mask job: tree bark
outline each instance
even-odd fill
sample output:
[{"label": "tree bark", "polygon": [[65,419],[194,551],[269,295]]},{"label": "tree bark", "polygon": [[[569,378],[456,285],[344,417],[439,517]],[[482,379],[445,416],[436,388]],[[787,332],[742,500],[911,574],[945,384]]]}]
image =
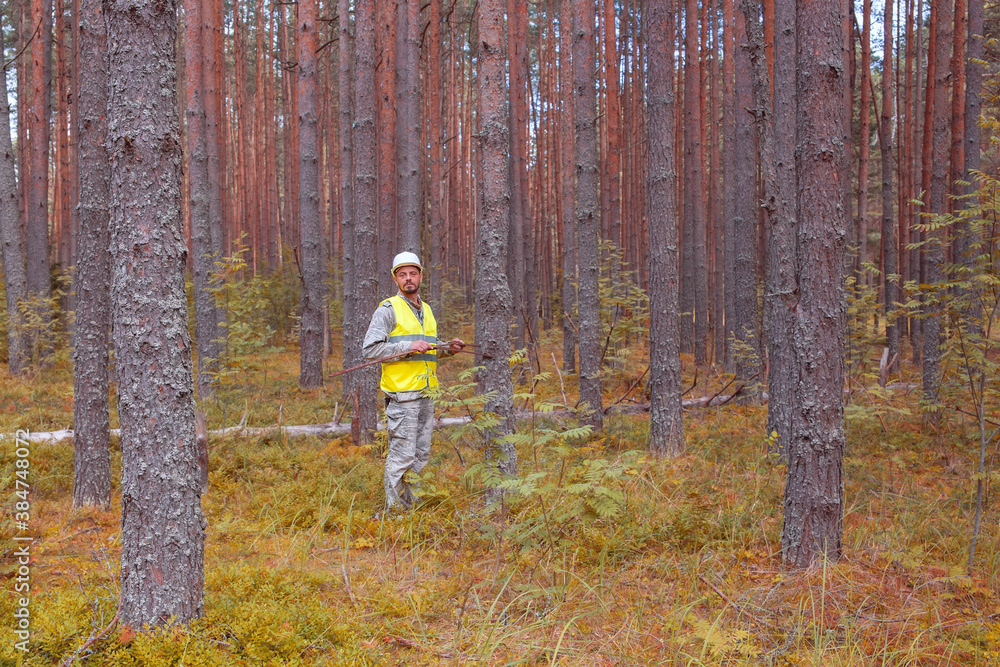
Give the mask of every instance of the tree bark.
[{"label": "tree bark", "polygon": [[212,237],[209,183],[212,177],[209,168],[207,149],[205,98],[205,56],[203,50],[208,39],[204,30],[205,18],[201,15],[206,0],[185,0],[184,74],[186,99],[185,106],[190,218],[194,289],[196,336],[198,355],[198,394],[203,398],[210,394],[222,347],[217,341],[221,333],[218,326],[219,314],[212,294],[211,275],[215,268],[216,252]]},{"label": "tree bark", "polygon": [[836,561],[841,555],[844,491],[842,462],[845,440],[843,398],[846,313],[844,282],[844,255],[847,213],[843,194],[848,180],[847,148],[842,139],[846,114],[843,15],[840,5],[819,0],[796,1],[797,134],[796,152],[798,241],[797,276],[799,291],[793,339],[797,384],[793,393],[792,426],[787,446],[788,464],[782,539],[783,560],[796,567],[806,567],[824,556]]},{"label": "tree bark", "polygon": [[316,51],[318,43],[315,0],[299,0],[298,7],[296,48],[298,65],[297,80],[299,184],[300,245],[301,253],[300,259],[303,283],[301,306],[300,337],[300,366],[299,385],[305,389],[323,385],[323,361],[324,311],[327,302],[326,269],[327,260],[324,227],[319,211],[318,134],[316,76]]},{"label": "tree bark", "polygon": [[186,254],[181,227],[181,154],[176,84],[176,2],[138,4],[129,0],[103,0],[108,30],[109,73],[108,144],[111,162],[111,209],[112,305],[122,449],[122,542],[120,618],[126,626],[162,625],[172,618],[183,624],[202,614],[204,531],[195,430],[192,369],[183,274]]},{"label": "tree bark", "polygon": [[868,182],[870,155],[871,60],[871,0],[864,0],[861,37],[861,60],[860,65],[861,81],[860,85],[858,189],[856,232],[856,254],[854,258],[854,273],[860,287],[861,281],[862,264],[866,259],[867,244]]},{"label": "tree bark", "polygon": [[[952,44],[951,31],[953,27],[952,0],[941,0],[931,5],[931,28],[935,36],[935,48],[928,51],[928,57],[935,60],[933,95],[933,107],[931,127],[925,127],[925,133],[932,135],[931,169],[928,199],[928,212],[932,217],[948,213],[947,198],[950,106],[949,101],[951,48]],[[940,420],[940,360],[942,337],[942,307],[939,294],[932,294],[925,301],[925,318],[922,323],[923,345],[922,379],[924,400],[928,407],[925,420],[936,427]],[[925,231],[927,242],[923,258],[926,268],[926,284],[936,285],[944,279],[945,246],[947,242],[946,227]]]},{"label": "tree bark", "polygon": [[[362,327],[366,325],[366,314],[358,308],[357,278],[355,264],[354,177],[352,109],[352,63],[350,27],[350,0],[338,0],[338,42],[340,169],[340,211],[343,289],[343,368],[347,369],[361,362]],[[353,400],[354,384],[352,376],[348,373],[342,380],[342,400],[345,405],[351,405]]]},{"label": "tree bark", "polygon": [[479,392],[493,395],[485,409],[499,416],[499,424],[489,433],[486,448],[487,459],[505,476],[514,476],[517,470],[517,455],[513,444],[499,439],[513,432],[513,387],[508,359],[510,355],[510,327],[513,308],[512,297],[506,274],[508,229],[510,217],[509,128],[505,99],[506,46],[504,36],[504,0],[480,0],[478,7],[478,60],[477,87],[478,153],[481,164],[478,192],[479,203],[476,236],[476,342],[492,358],[484,360],[484,370],[479,375]]},{"label": "tree bark", "polygon": [[650,450],[661,455],[675,456],[683,453],[685,447],[681,399],[681,376],[678,303],[678,272],[676,178],[674,138],[675,134],[674,57],[674,0],[649,0],[645,15],[649,59],[648,100],[648,196],[650,281],[649,285],[650,305]]},{"label": "tree bark", "polygon": [[79,214],[80,226],[77,251],[79,260],[75,276],[75,289],[77,296],[74,377],[74,474],[73,505],[109,507],[111,498],[109,391],[110,285],[111,264],[108,247],[110,238],[109,203],[110,172],[107,150],[108,127],[107,122],[108,96],[107,30],[100,0],[81,0],[78,21],[78,56],[80,61],[78,99]]},{"label": "tree bark", "polygon": [[377,123],[378,141],[376,146],[378,171],[378,226],[379,234],[375,237],[378,244],[378,268],[379,294],[391,295],[396,290],[392,283],[391,268],[392,259],[398,251],[397,222],[396,124],[395,75],[397,18],[396,5],[398,0],[376,0],[378,27],[378,57],[376,61],[376,80],[378,100],[378,119]]},{"label": "tree bark", "polygon": [[725,346],[725,335],[723,323],[724,303],[723,279],[724,259],[723,254],[724,240],[722,199],[721,194],[722,157],[721,140],[722,78],[719,62],[721,55],[719,47],[719,22],[716,7],[709,10],[709,22],[711,37],[711,61],[710,70],[711,94],[709,104],[709,128],[711,139],[710,168],[710,184],[707,190],[709,197],[711,211],[707,222],[711,230],[711,315],[713,348],[712,361],[714,365],[721,365]]},{"label": "tree bark", "polygon": [[[25,258],[25,244],[18,198],[18,181],[16,175],[16,156],[13,147],[10,129],[10,105],[9,98],[4,87],[4,94],[0,102],[0,190],[0,241],[2,245],[2,254],[8,321],[8,370],[13,375],[23,374],[29,367],[31,359],[29,347],[23,328],[20,305],[27,296],[27,282]],[[0,21],[0,52],[3,51],[3,25]]]},{"label": "tree bark", "polygon": [[[354,166],[355,225],[354,262],[356,296],[355,309],[358,324],[355,332],[358,349],[370,314],[378,303],[379,281],[377,271],[378,229],[377,225],[378,185],[376,154],[375,43],[375,0],[357,0],[355,7],[355,74],[354,97]],[[378,368],[370,367],[355,374],[352,432],[356,444],[372,442],[377,420],[376,403]]]},{"label": "tree bark", "polygon": [[693,341],[694,360],[698,366],[707,362],[707,281],[705,211],[704,206],[703,147],[701,139],[701,116],[700,93],[702,85],[702,70],[699,52],[698,0],[687,0],[685,15],[684,129],[684,243],[689,246],[684,249],[685,262],[683,266],[684,278],[689,288],[682,291],[682,309],[685,325],[685,337]]},{"label": "tree bark", "polygon": [[733,225],[736,203],[736,184],[739,177],[736,171],[735,151],[736,137],[735,63],[736,53],[734,0],[723,0],[723,38],[724,42],[723,71],[723,133],[722,146],[723,196],[723,285],[724,313],[721,321],[723,328],[723,346],[718,353],[726,370],[733,370],[732,342],[736,335],[736,309],[735,246],[735,231]]},{"label": "tree bark", "polygon": [[886,0],[885,5],[883,43],[884,47],[882,63],[882,106],[880,122],[880,147],[882,166],[882,239],[883,255],[882,270],[884,282],[883,298],[889,365],[886,373],[891,374],[899,370],[899,328],[893,313],[899,300],[899,293],[897,225],[894,213],[893,182],[893,133],[892,124],[894,112],[893,81],[893,0]]},{"label": "tree bark", "polygon": [[397,252],[408,251],[419,254],[421,245],[421,196],[420,157],[422,150],[420,144],[419,91],[419,45],[421,36],[420,25],[420,0],[399,0],[400,10],[397,16],[405,21],[397,27],[401,48],[396,56],[397,84],[396,104],[398,108],[397,143],[398,186],[397,190],[398,222],[402,244],[397,248]]},{"label": "tree bark", "polygon": [[[984,0],[968,0],[968,32],[967,57],[965,62],[966,78],[964,125],[965,141],[964,155],[965,171],[965,179],[971,182],[976,179],[975,172],[980,169],[981,133],[979,123],[982,101],[982,86],[983,68],[980,62],[983,58],[984,10]],[[967,193],[974,192],[977,184],[973,182],[968,186]]]},{"label": "tree bark", "polygon": [[[26,258],[28,293],[30,297],[47,299],[51,295],[50,272],[49,223],[48,209],[49,171],[48,166],[50,133],[49,120],[50,113],[51,31],[52,0],[31,0],[30,39],[31,70],[31,98],[24,117],[28,131],[28,144],[25,148],[30,151],[30,172],[29,176],[26,227]],[[49,322],[51,314],[46,305],[39,314],[45,324]]]},{"label": "tree bark", "polygon": [[527,31],[521,32],[522,24],[527,22],[525,3],[517,0],[507,0],[507,50],[510,60],[510,113],[509,117],[510,157],[510,222],[508,230],[507,274],[511,284],[522,286],[513,294],[514,304],[514,348],[523,348],[530,336],[527,330],[528,318],[528,297],[526,264],[532,247],[524,241],[531,237],[527,203],[528,194],[524,189],[524,181],[520,176],[528,170],[525,162],[528,140],[528,110],[526,101],[528,77]]},{"label": "tree bark", "polygon": [[599,238],[600,226],[598,202],[598,171],[595,72],[595,6],[592,0],[574,0],[573,49],[574,91],[574,110],[576,134],[576,160],[577,164],[576,213],[578,231],[579,279],[580,399],[591,412],[587,420],[596,430],[602,427],[602,394],[600,374],[601,364],[599,301]]},{"label": "tree bark", "polygon": [[443,150],[445,139],[442,132],[443,120],[446,116],[442,108],[442,66],[441,7],[443,0],[430,0],[428,31],[428,52],[426,63],[427,88],[429,116],[427,124],[429,134],[428,143],[430,147],[428,192],[430,207],[430,251],[431,303],[441,304],[441,290],[444,277],[445,235],[445,227],[443,217],[443,202],[445,190],[445,183],[442,177]]},{"label": "tree bark", "polygon": [[[740,350],[731,357],[733,371],[741,378],[748,379],[758,374],[761,362],[760,321],[757,299],[757,282],[758,214],[756,185],[757,161],[752,123],[746,122],[747,110],[753,105],[753,90],[749,57],[745,48],[739,47],[735,53],[735,112],[734,170],[732,174],[736,180],[732,216],[732,257],[726,260],[732,263],[733,284],[727,283],[727,292],[732,286],[733,296],[733,310],[725,315],[734,319],[733,334]],[[737,37],[746,34],[742,13],[737,12],[734,23]]]},{"label": "tree bark", "polygon": [[[752,66],[755,107],[765,194],[763,205],[769,230],[765,279],[765,304],[769,325],[768,346],[769,356],[768,385],[768,435],[775,432],[779,435],[778,446],[782,450],[791,433],[791,408],[794,402],[795,368],[792,352],[792,328],[797,300],[796,277],[797,243],[795,146],[797,101],[795,91],[795,5],[793,0],[775,0],[774,85],[767,78],[764,36],[757,18],[757,5],[749,0],[741,0],[740,9],[745,19]],[[773,103],[770,93],[774,89]]]},{"label": "tree bark", "polygon": [[[977,173],[980,169],[981,133],[979,122],[981,112],[983,67],[979,62],[983,60],[984,6],[983,0],[968,0],[968,21],[967,52],[964,66],[966,71],[965,75],[964,146],[963,152],[964,168],[964,180],[970,183],[963,189],[967,196],[976,192],[981,181]],[[956,261],[971,264],[973,260],[969,252],[972,238],[967,235],[961,243]],[[980,320],[981,315],[976,306],[969,316],[970,321]],[[973,207],[978,204],[975,200],[968,198],[961,204],[966,207]]]},{"label": "tree bark", "polygon": [[560,0],[559,31],[559,52],[561,107],[560,125],[562,182],[561,187],[564,228],[564,248],[562,256],[562,286],[561,293],[563,313],[563,370],[569,374],[576,371],[576,352],[577,332],[571,316],[577,304],[577,233],[575,211],[575,141],[572,82],[572,24],[572,0]]}]

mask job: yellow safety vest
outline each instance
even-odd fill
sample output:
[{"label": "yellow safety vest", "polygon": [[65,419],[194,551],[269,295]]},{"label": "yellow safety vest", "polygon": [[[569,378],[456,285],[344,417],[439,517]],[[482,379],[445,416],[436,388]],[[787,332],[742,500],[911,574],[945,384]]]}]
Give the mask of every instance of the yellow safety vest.
[{"label": "yellow safety vest", "polygon": [[[387,392],[418,391],[439,386],[436,375],[436,351],[432,350],[427,353],[414,355],[402,359],[381,364],[382,368],[381,389]],[[395,313],[396,325],[390,333],[390,343],[424,340],[433,346],[437,344],[436,331],[436,321],[429,305],[423,304],[424,323],[423,327],[410,306],[402,296],[396,295],[382,302],[391,304]]]}]

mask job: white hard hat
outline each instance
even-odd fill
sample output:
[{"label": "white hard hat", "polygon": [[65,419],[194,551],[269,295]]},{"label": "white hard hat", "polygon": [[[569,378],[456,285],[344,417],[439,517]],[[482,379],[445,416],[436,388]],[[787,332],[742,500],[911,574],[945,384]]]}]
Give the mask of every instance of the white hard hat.
[{"label": "white hard hat", "polygon": [[422,266],[419,258],[415,253],[409,252],[401,252],[394,257],[391,273],[394,275],[398,268],[405,266],[415,266],[422,271]]}]

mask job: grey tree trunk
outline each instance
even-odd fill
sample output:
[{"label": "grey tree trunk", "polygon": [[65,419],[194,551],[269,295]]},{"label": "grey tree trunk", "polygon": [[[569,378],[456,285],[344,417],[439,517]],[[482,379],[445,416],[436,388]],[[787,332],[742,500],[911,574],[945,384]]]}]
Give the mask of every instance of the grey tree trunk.
[{"label": "grey tree trunk", "polygon": [[[377,305],[379,282],[376,265],[378,249],[377,212],[378,208],[375,113],[375,11],[374,0],[357,0],[355,7],[354,163],[353,167],[355,207],[354,253],[356,344],[359,352],[370,315]],[[373,366],[354,373],[354,390],[352,420],[352,433],[356,444],[371,442],[377,423],[376,400],[378,369]]]},{"label": "grey tree trunk", "polygon": [[[783,451],[791,431],[792,394],[795,390],[795,377],[791,330],[797,298],[795,274],[797,257],[796,224],[796,195],[797,179],[795,167],[796,114],[795,29],[795,0],[775,0],[774,84],[773,113],[773,144],[774,190],[767,195],[769,235],[765,276],[765,309],[769,326],[768,345],[768,434],[779,433],[778,448]],[[767,171],[769,159],[762,156],[762,163]],[[758,110],[762,102],[758,93]]]},{"label": "grey tree trunk", "polygon": [[723,251],[724,344],[721,354],[726,371],[733,371],[732,341],[736,338],[736,319],[735,234],[734,224],[736,204],[736,185],[739,178],[735,156],[736,128],[735,74],[736,42],[734,35],[738,33],[733,24],[735,20],[733,0],[723,0],[723,37],[724,41],[723,76],[723,204]]},{"label": "grey tree trunk", "polygon": [[302,292],[300,330],[300,365],[299,386],[305,388],[317,387],[323,385],[324,335],[325,325],[324,314],[327,303],[327,250],[323,221],[320,216],[318,156],[319,152],[317,111],[316,52],[318,45],[318,25],[316,19],[316,0],[299,0],[298,5],[296,44],[298,67],[296,80],[297,90],[299,169],[300,260],[303,283]]},{"label": "grey tree trunk", "polygon": [[577,304],[577,258],[575,202],[575,140],[573,107],[571,46],[572,24],[572,0],[561,0],[559,11],[559,56],[561,99],[562,110],[560,122],[561,147],[562,191],[561,203],[564,223],[564,250],[562,258],[562,286],[561,293],[563,313],[563,370],[572,374],[576,369],[576,355],[577,331],[571,317]]},{"label": "grey tree trunk", "polygon": [[509,94],[510,108],[509,120],[510,156],[510,212],[508,274],[514,289],[514,347],[521,348],[527,346],[533,350],[531,344],[537,331],[532,325],[532,314],[535,310],[534,259],[532,255],[532,228],[528,210],[527,165],[528,139],[527,135],[528,121],[527,97],[528,93],[527,6],[525,0],[506,0],[510,90]]},{"label": "grey tree trunk", "polygon": [[839,4],[818,0],[798,0],[796,4],[797,132],[796,149],[798,242],[797,275],[799,294],[792,339],[797,380],[792,396],[792,427],[786,447],[788,462],[782,540],[783,560],[796,567],[806,567],[825,556],[836,561],[841,555],[844,490],[842,461],[845,441],[843,396],[846,311],[844,278],[847,211],[843,194],[848,177],[847,146],[842,140],[846,103],[844,88],[847,73],[843,67],[843,13]]},{"label": "grey tree trunk", "polygon": [[81,0],[77,20],[79,75],[78,102],[79,228],[77,239],[77,265],[74,288],[77,293],[74,380],[74,474],[73,507],[93,505],[108,508],[111,498],[109,395],[110,293],[109,210],[110,170],[107,151],[108,70],[107,59],[107,30],[100,0]]},{"label": "grey tree trunk", "polygon": [[111,162],[111,213],[112,302],[122,453],[122,508],[121,619],[126,626],[161,625],[173,617],[182,624],[202,614],[204,531],[195,430],[192,369],[183,273],[186,255],[181,214],[181,153],[177,97],[176,52],[176,2],[138,3],[131,0],[103,0],[108,30],[109,73],[108,144]]},{"label": "grey tree trunk", "polygon": [[[983,69],[980,63],[983,59],[984,7],[983,0],[968,0],[967,50],[965,62],[965,99],[963,151],[964,169],[964,179],[970,183],[965,189],[965,194],[970,195],[976,191],[980,180],[975,173],[980,170],[981,130],[979,124],[982,102],[982,89]],[[959,240],[957,261],[969,264],[973,261],[969,254],[972,238],[967,234]],[[981,311],[978,305],[974,303],[966,317],[969,326],[981,328]],[[956,206],[973,207],[976,203],[972,198],[956,201]],[[968,225],[963,225],[964,229],[968,230]]]},{"label": "grey tree trunk", "polygon": [[421,245],[422,211],[420,164],[422,151],[420,143],[419,90],[419,48],[421,36],[420,15],[420,0],[399,0],[401,6],[400,17],[406,20],[396,24],[401,48],[397,54],[397,102],[398,106],[397,137],[397,158],[398,178],[397,201],[398,219],[403,242],[398,251],[409,251],[419,254]]},{"label": "grey tree trunk", "polygon": [[[965,116],[965,142],[964,155],[966,179],[973,180],[973,173],[980,169],[981,131],[978,123],[981,112],[983,68],[979,61],[983,60],[984,8],[984,0],[968,0],[968,33],[966,67]],[[969,193],[975,189],[975,184],[969,186]]]},{"label": "grey tree trunk", "polygon": [[484,359],[484,369],[478,378],[478,390],[483,394],[494,393],[485,408],[499,417],[500,422],[489,435],[486,445],[487,460],[506,476],[514,476],[517,470],[517,455],[513,444],[498,439],[513,432],[513,388],[509,363],[510,349],[510,330],[513,302],[506,275],[510,196],[509,171],[509,126],[506,102],[506,43],[504,35],[504,0],[479,0],[477,18],[478,32],[477,117],[479,170],[477,215],[475,304],[476,310],[476,342],[493,359]]},{"label": "grey tree trunk", "polygon": [[[760,322],[757,295],[757,249],[758,227],[757,190],[757,161],[753,125],[748,121],[746,109],[753,107],[753,91],[750,62],[746,48],[736,48],[735,59],[735,138],[733,150],[735,187],[732,220],[732,240],[727,249],[732,248],[733,255],[725,260],[732,265],[733,283],[727,282],[727,294],[732,287],[732,312],[727,310],[726,319],[733,318],[733,334],[737,348],[729,351],[733,372],[744,381],[760,373]],[[737,10],[735,24],[737,44],[741,44],[740,37],[746,35],[743,14]]]},{"label": "grey tree trunk", "polygon": [[684,125],[684,248],[683,279],[686,286],[682,291],[682,308],[684,327],[682,341],[693,341],[693,345],[685,343],[693,351],[696,364],[705,364],[707,360],[708,312],[705,214],[700,92],[702,83],[702,70],[699,53],[698,0],[687,0],[685,15]]},{"label": "grey tree trunk", "polygon": [[674,0],[649,0],[645,14],[645,30],[648,42],[649,76],[647,84],[648,106],[648,192],[647,201],[649,221],[650,371],[650,450],[658,454],[673,456],[681,454],[685,448],[681,399],[681,374],[678,305],[678,268],[675,148],[674,46]]},{"label": "grey tree trunk", "polygon": [[579,298],[580,400],[591,411],[586,420],[596,429],[601,429],[603,421],[602,410],[599,279],[599,239],[600,227],[598,199],[598,165],[595,72],[595,3],[591,0],[573,0],[574,8],[573,40],[574,108],[576,135],[576,214],[578,238]]},{"label": "grey tree trunk", "polygon": [[390,270],[393,258],[403,241],[397,237],[397,174],[396,127],[395,82],[399,4],[397,0],[376,0],[376,8],[378,27],[376,60],[376,77],[378,100],[377,143],[378,205],[377,222],[379,234],[376,238],[378,245],[378,268],[379,294],[391,295],[395,291]]},{"label": "grey tree trunk", "polygon": [[[18,187],[15,162],[17,158],[13,148],[10,129],[10,101],[4,86],[0,107],[0,185],[0,240],[4,274],[8,320],[8,367],[11,375],[19,375],[28,369],[31,359],[29,345],[24,334],[20,305],[27,295],[25,244],[17,193]],[[3,52],[2,23],[0,23],[0,53]]]},{"label": "grey tree trunk", "polygon": [[444,258],[446,250],[446,236],[442,203],[445,197],[446,179],[442,178],[443,155],[445,138],[441,132],[447,120],[442,105],[442,67],[441,9],[443,0],[431,0],[429,4],[427,70],[427,81],[429,117],[426,124],[429,135],[427,142],[430,147],[428,172],[429,176],[428,191],[430,222],[430,250],[431,284],[430,299],[433,304],[441,304],[441,291],[444,275]]},{"label": "grey tree trunk", "polygon": [[[37,32],[30,45],[31,61],[31,101],[24,115],[31,137],[29,144],[24,150],[30,150],[30,172],[28,188],[27,216],[25,228],[27,282],[29,296],[36,298],[49,298],[51,294],[49,251],[48,207],[49,173],[48,164],[50,131],[49,124],[50,111],[51,31],[52,0],[31,0],[31,26],[33,34],[37,25]],[[40,314],[44,322],[48,322],[51,315],[47,307]]]},{"label": "grey tree trunk", "polygon": [[892,176],[893,168],[893,130],[892,125],[894,113],[893,72],[893,0],[886,0],[885,4],[883,41],[884,51],[882,62],[882,107],[880,121],[880,148],[882,164],[882,230],[884,292],[883,290],[886,339],[889,362],[887,374],[897,372],[899,367],[899,328],[892,315],[899,300],[898,253],[897,227],[895,218]]},{"label": "grey tree trunk", "polygon": [[[953,0],[941,0],[932,4],[931,29],[936,32],[936,48],[927,57],[935,59],[932,127],[924,130],[933,133],[932,148],[932,172],[928,197],[928,211],[933,216],[947,214],[950,112],[949,94],[951,75],[950,69],[953,22]],[[931,295],[925,302],[925,318],[922,322],[923,346],[922,382],[924,399],[930,408],[925,419],[935,426],[940,420],[940,363],[942,336],[942,308],[938,295]],[[927,284],[934,285],[944,280],[946,228],[926,231],[927,242],[924,253]]]},{"label": "grey tree trunk", "polygon": [[207,151],[205,89],[205,61],[203,49],[207,40],[202,13],[203,0],[185,0],[185,107],[191,239],[194,291],[196,336],[198,355],[198,393],[203,399],[211,393],[214,376],[218,369],[218,358],[222,348],[217,340],[221,333],[218,326],[219,314],[211,289],[211,274],[215,268],[217,247],[213,244],[209,186],[211,178]]},{"label": "grey tree trunk", "polygon": [[[361,362],[361,327],[365,325],[364,316],[358,309],[358,294],[356,288],[354,207],[353,137],[352,118],[352,63],[350,25],[350,0],[338,0],[338,17],[339,127],[340,149],[340,186],[341,190],[340,209],[343,285],[343,368],[347,369]],[[342,400],[345,405],[352,405],[354,385],[352,374],[347,374],[342,377]]]}]

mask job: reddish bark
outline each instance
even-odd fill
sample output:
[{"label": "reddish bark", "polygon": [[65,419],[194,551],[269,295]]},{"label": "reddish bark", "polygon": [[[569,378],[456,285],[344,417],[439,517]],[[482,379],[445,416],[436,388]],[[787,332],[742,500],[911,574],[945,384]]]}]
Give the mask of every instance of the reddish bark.
[{"label": "reddish bark", "polygon": [[649,101],[649,178],[647,185],[649,191],[650,307],[650,450],[657,454],[675,456],[684,452],[684,436],[681,403],[680,351],[677,309],[678,270],[677,259],[677,209],[674,182],[676,178],[673,143],[675,135],[673,124],[675,120],[673,87],[674,69],[674,15],[673,0],[650,0],[647,5],[646,20],[651,72],[648,89]]}]

